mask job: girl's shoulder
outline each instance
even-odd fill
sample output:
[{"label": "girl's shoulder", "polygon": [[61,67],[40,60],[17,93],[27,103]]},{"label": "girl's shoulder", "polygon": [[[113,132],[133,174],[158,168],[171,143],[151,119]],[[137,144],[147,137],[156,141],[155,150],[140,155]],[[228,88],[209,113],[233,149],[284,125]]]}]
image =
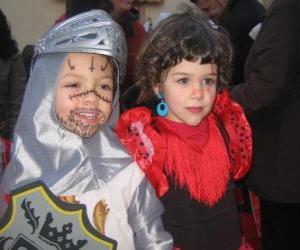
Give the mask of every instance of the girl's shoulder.
[{"label": "girl's shoulder", "polygon": [[121,116],[116,127],[116,132],[121,142],[146,175],[156,190],[157,195],[161,196],[166,192],[168,187],[167,180],[162,170],[166,151],[166,145],[162,135],[159,132],[155,124],[155,120],[151,110],[145,107],[137,107],[124,112]]},{"label": "girl's shoulder", "polygon": [[252,132],[251,127],[246,117],[242,108],[239,104],[232,100],[230,96],[228,91],[223,91],[218,94],[212,113],[216,120],[219,128],[226,144],[227,144],[231,162],[232,175],[234,179],[242,179],[249,170],[251,165],[252,157]]}]

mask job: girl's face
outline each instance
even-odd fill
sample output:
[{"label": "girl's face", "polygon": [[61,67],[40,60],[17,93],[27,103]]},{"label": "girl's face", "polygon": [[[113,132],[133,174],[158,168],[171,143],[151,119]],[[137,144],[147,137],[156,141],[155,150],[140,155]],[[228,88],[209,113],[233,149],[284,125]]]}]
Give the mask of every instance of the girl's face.
[{"label": "girl's face", "polygon": [[70,131],[82,137],[91,137],[99,130],[100,126],[106,123],[111,113],[113,96],[113,69],[111,64],[107,57],[102,55],[83,53],[69,53],[64,61],[58,81],[56,92],[56,99],[55,106],[57,118],[58,118],[63,126]]},{"label": "girl's face", "polygon": [[164,80],[153,89],[158,95],[159,91],[163,94],[165,101],[169,107],[169,111],[167,118],[173,121],[186,124],[192,126],[196,126],[209,114],[213,107],[216,96],[217,76],[217,68],[216,64],[200,64],[200,61],[192,62],[183,59],[180,63],[170,68]]}]

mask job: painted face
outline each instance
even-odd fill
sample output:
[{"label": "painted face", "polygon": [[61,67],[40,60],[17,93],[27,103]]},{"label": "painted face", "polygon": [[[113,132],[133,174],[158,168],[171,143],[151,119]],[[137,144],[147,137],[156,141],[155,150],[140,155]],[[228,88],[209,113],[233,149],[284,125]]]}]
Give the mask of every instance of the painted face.
[{"label": "painted face", "polygon": [[165,101],[169,107],[169,111],[167,118],[173,121],[186,124],[192,126],[197,126],[210,112],[213,107],[216,96],[217,76],[217,66],[214,64],[199,64],[200,61],[192,62],[184,60],[182,62],[170,68],[164,80],[159,84],[153,89],[157,94],[159,90],[159,85],[164,96]]},{"label": "painted face", "polygon": [[113,69],[111,64],[107,57],[100,55],[84,53],[69,53],[64,61],[58,81],[56,92],[56,114],[62,125],[70,131],[82,137],[92,137],[100,128],[100,126],[106,123],[111,113],[113,96]]},{"label": "painted face", "polygon": [[226,3],[224,3],[228,0],[198,0],[196,4],[199,8],[203,11],[211,18],[215,20],[220,18],[224,10]]},{"label": "painted face", "polygon": [[115,11],[118,13],[126,13],[130,11],[132,4],[133,0],[112,0],[112,1],[114,5]]}]

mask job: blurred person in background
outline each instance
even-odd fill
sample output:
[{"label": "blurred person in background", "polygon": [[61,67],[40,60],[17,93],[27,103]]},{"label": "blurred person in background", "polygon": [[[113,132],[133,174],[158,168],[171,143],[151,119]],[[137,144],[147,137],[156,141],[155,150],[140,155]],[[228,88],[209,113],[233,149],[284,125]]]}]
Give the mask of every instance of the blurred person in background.
[{"label": "blurred person in background", "polygon": [[299,112],[300,108],[300,54],[299,30],[300,16],[300,0],[274,0],[268,9],[266,16],[261,29],[250,51],[245,68],[245,83],[235,86],[231,90],[231,95],[244,109],[253,129],[253,162],[252,167],[247,177],[247,182],[251,191],[258,195],[260,199],[261,210],[262,236],[263,250],[299,249],[300,199],[300,134],[299,130],[300,124]]},{"label": "blurred person in background", "polygon": [[2,112],[1,117],[4,117],[4,121],[2,121],[1,132],[1,136],[11,139],[13,134],[14,127],[16,123],[21,106],[26,84],[26,72],[22,57],[19,53],[18,46],[17,42],[13,39],[10,27],[6,17],[0,8],[0,11],[0,80],[0,104],[2,108],[1,111]]},{"label": "blurred person in background", "polygon": [[114,5],[114,9],[112,13],[113,18],[121,25],[124,31],[126,37],[128,50],[127,71],[124,82],[121,86],[121,94],[125,92],[129,87],[134,85],[135,81],[134,78],[134,74],[136,63],[137,56],[142,44],[146,37],[147,33],[142,25],[139,20],[139,11],[133,7],[133,0],[112,0]]},{"label": "blurred person in background", "polygon": [[231,85],[235,85],[244,82],[244,78],[243,74],[245,62],[253,41],[249,34],[256,25],[262,22],[265,14],[265,8],[259,1],[255,0],[190,0],[195,4],[211,18],[215,22],[224,27],[229,33],[234,49],[233,71]]}]

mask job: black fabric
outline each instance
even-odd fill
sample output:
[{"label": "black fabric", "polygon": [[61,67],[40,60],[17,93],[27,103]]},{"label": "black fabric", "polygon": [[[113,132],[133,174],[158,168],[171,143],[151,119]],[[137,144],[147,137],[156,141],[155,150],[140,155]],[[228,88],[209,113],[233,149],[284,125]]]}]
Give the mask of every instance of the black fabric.
[{"label": "black fabric", "polygon": [[247,61],[245,71],[246,83],[231,88],[231,95],[234,100],[241,104],[250,120],[253,130],[254,151],[253,158],[253,165],[247,179],[250,189],[261,197],[267,200],[286,203],[300,203],[300,112],[300,39],[300,0],[274,0],[268,11],[260,32],[250,51]]},{"label": "black fabric", "polygon": [[256,0],[230,0],[219,22],[219,24],[225,28],[228,32],[230,36],[233,45],[234,51],[232,82],[233,85],[243,83],[244,81],[244,67],[248,53],[253,43],[252,39],[249,35],[250,31],[259,23],[263,20],[265,13],[265,8]]},{"label": "black fabric", "polygon": [[262,242],[264,250],[282,250],[287,249],[300,250],[299,233],[300,209],[300,203],[296,204],[292,204],[271,202],[263,199],[260,201],[261,207],[262,236],[263,234]]},{"label": "black fabric", "polygon": [[165,211],[162,217],[166,231],[170,232],[174,239],[174,245],[182,250],[218,250],[222,249],[231,250],[237,250],[241,244],[241,229],[236,205],[234,189],[231,182],[223,198],[213,207],[208,207],[196,201],[191,199],[186,189],[176,187],[172,184],[172,180],[169,180],[170,188],[168,192],[163,196],[161,200],[165,208]]},{"label": "black fabric", "polygon": [[8,60],[0,60],[0,96],[1,116],[4,116],[5,122],[4,126],[0,131],[1,136],[7,138],[12,139],[13,131],[20,111],[24,93],[26,85],[26,72],[24,64],[22,55],[18,54],[13,56]]},{"label": "black fabric", "polygon": [[127,37],[128,36],[134,36],[133,22],[139,20],[139,11],[137,9],[133,8],[132,7],[128,14],[124,22],[121,24],[124,31]]}]

